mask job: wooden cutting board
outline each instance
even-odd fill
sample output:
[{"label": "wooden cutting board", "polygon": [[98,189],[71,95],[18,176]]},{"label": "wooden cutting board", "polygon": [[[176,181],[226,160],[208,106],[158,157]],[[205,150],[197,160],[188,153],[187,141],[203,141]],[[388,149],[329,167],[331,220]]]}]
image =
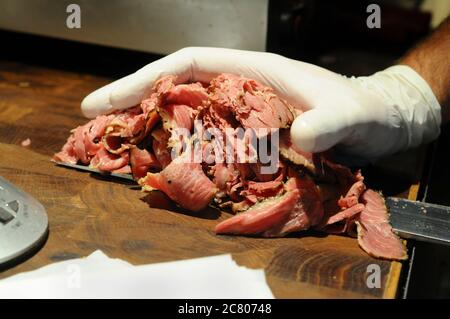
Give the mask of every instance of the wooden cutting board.
[{"label": "wooden cutting board", "polygon": [[[200,214],[189,213],[177,208],[161,195],[149,196],[131,185],[104,180],[86,173],[55,166],[50,160],[50,156],[60,149],[72,128],[85,122],[78,107],[82,98],[91,91],[109,82],[109,79],[9,62],[0,62],[0,174],[39,200],[46,208],[49,216],[50,230],[48,240],[40,251],[24,262],[0,273],[1,278],[63,260],[86,256],[99,248],[111,257],[121,258],[135,264],[143,264],[176,260],[230,253],[238,264],[253,268],[264,268],[268,282],[275,296],[282,298],[320,298],[324,297],[343,298],[392,298],[396,296],[402,263],[373,259],[359,248],[356,240],[348,237],[311,233],[293,235],[286,238],[268,239],[233,236],[216,236],[213,231],[214,225],[230,216],[210,208]],[[370,288],[366,286],[367,269],[370,264],[380,265],[381,273],[381,288]],[[20,147],[20,141],[31,138],[31,147]],[[417,189],[417,185],[412,188],[412,198]]]}]

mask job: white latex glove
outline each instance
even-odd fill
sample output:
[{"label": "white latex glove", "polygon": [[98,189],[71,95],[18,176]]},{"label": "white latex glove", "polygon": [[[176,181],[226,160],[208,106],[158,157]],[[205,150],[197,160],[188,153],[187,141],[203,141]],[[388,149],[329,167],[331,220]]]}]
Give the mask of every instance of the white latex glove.
[{"label": "white latex glove", "polygon": [[233,73],[254,79],[276,90],[278,94],[296,107],[307,111],[295,119],[291,129],[292,140],[303,150],[311,152],[320,152],[338,144],[346,153],[369,159],[392,153],[430,141],[439,135],[441,118],[440,106],[429,85],[412,69],[406,66],[395,66],[368,77],[348,78],[311,64],[289,59],[276,54],[216,48],[198,48],[194,47],[180,50],[148,65],[130,75],[116,81],[88,95],[82,102],[82,111],[88,118],[137,105],[148,94],[155,81],[162,76],[171,74],[178,75],[179,83],[194,81],[208,82],[219,73]]}]

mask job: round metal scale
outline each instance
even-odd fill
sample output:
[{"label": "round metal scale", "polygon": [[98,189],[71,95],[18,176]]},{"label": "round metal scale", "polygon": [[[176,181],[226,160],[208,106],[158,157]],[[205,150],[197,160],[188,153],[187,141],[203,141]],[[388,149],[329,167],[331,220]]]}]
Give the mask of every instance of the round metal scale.
[{"label": "round metal scale", "polygon": [[0,176],[0,265],[4,264],[25,254],[36,248],[43,240],[46,236],[48,229],[48,219],[45,208],[35,199],[12,184]]}]

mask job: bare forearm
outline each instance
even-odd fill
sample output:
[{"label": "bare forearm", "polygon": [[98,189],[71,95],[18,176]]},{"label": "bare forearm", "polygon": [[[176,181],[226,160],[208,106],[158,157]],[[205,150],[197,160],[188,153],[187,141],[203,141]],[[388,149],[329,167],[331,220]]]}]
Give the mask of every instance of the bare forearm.
[{"label": "bare forearm", "polygon": [[424,80],[429,84],[440,104],[442,108],[442,123],[450,122],[450,17],[446,17],[448,18],[435,30],[433,34],[409,52],[400,60],[399,64],[408,65],[421,75]]}]

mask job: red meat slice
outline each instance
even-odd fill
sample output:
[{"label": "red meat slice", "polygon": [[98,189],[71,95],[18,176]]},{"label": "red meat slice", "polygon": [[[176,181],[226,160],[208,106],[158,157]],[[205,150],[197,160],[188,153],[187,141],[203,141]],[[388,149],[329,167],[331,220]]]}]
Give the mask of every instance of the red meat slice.
[{"label": "red meat slice", "polygon": [[181,104],[169,104],[160,108],[159,114],[162,118],[164,127],[166,130],[170,131],[175,128],[184,128],[190,131],[193,127],[194,117],[195,113],[193,109],[189,106]]},{"label": "red meat slice", "polygon": [[264,233],[265,236],[270,237],[279,237],[291,232],[305,230],[320,223],[324,214],[324,210],[319,192],[313,180],[306,175],[302,177],[297,175],[289,179],[285,186],[286,190],[298,190],[300,195],[298,200],[286,220],[283,221],[277,225],[275,225],[269,230]]},{"label": "red meat slice", "polygon": [[22,147],[27,147],[31,145],[31,139],[29,138],[27,138],[23,140],[22,141],[20,144]]},{"label": "red meat slice", "polygon": [[68,138],[61,151],[53,155],[52,161],[61,162],[72,164],[76,164],[78,162],[78,158],[74,148],[75,137],[71,134]]},{"label": "red meat slice", "polygon": [[122,137],[131,137],[136,135],[142,131],[145,127],[145,115],[142,111],[141,106],[137,106],[130,109],[118,113],[109,121],[107,129],[107,133],[113,132]]},{"label": "red meat slice", "polygon": [[378,193],[369,189],[362,196],[362,202],[364,203],[365,207],[356,219],[358,235],[358,242],[362,249],[370,255],[378,258],[382,258],[398,260],[402,260],[407,259],[407,254],[406,249],[401,240],[393,231],[388,219],[389,218],[387,209],[383,197]]},{"label": "red meat slice", "polygon": [[90,163],[90,167],[102,171],[112,171],[120,169],[124,166],[128,165],[129,161],[129,155],[128,151],[124,152],[120,154],[113,154],[108,152],[103,146],[96,154],[92,159]]},{"label": "red meat slice", "polygon": [[292,190],[281,196],[267,199],[266,200],[256,204],[246,211],[228,219],[218,224],[215,228],[215,232],[219,234],[260,234],[283,221],[287,217],[294,207],[300,195],[298,190]]},{"label": "red meat slice", "polygon": [[127,166],[124,166],[118,169],[112,171],[112,173],[125,174],[130,174],[132,173],[131,166],[129,165],[125,165]]},{"label": "red meat slice", "polygon": [[100,140],[105,133],[106,126],[111,117],[112,116],[100,116],[85,124],[72,130],[73,134],[68,138],[66,143],[60,152],[54,155],[53,160],[76,164],[79,160],[84,164],[88,164],[94,155],[100,150],[101,146]]},{"label": "red meat slice", "polygon": [[155,189],[160,190],[170,197],[174,201],[184,208],[193,211],[198,211],[208,206],[218,189],[205,175],[200,164],[198,163],[185,162],[183,157],[178,157],[159,173],[149,173],[140,181],[144,188],[150,190]]},{"label": "red meat slice", "polygon": [[199,83],[194,83],[190,84],[179,84],[172,88],[164,94],[164,100],[166,104],[177,104],[186,105],[192,108],[196,109],[204,104],[203,103],[208,101],[209,97],[205,88]]},{"label": "red meat slice", "polygon": [[289,130],[280,130],[279,143],[279,149],[280,155],[291,163],[297,165],[302,166],[306,168],[312,172],[315,172],[315,168],[313,154],[305,152],[301,150],[292,143]]},{"label": "red meat slice", "polygon": [[362,204],[356,204],[339,212],[338,212],[323,220],[323,227],[326,226],[336,223],[337,223],[343,220],[348,219],[363,211],[366,205]]},{"label": "red meat slice", "polygon": [[154,153],[157,160],[160,164],[162,168],[166,167],[172,161],[171,154],[168,148],[168,142],[170,135],[169,133],[161,128],[153,130],[151,136],[153,137],[152,148]]},{"label": "red meat slice", "polygon": [[160,169],[161,167],[160,163],[159,163],[154,154],[150,153],[149,151],[144,149],[140,149],[137,147],[133,147],[130,151],[130,158],[131,170],[133,177],[137,180],[145,176],[150,168],[156,169]]},{"label": "red meat slice", "polygon": [[[264,86],[253,80],[229,74],[222,74],[211,81],[210,92],[211,105],[220,105],[220,109],[227,109],[231,111],[244,128],[251,128],[255,129],[260,128],[284,128],[289,126],[292,122],[294,118],[294,111],[290,105],[275,95],[272,89]],[[267,135],[265,134],[258,134],[258,136]]]},{"label": "red meat slice", "polygon": [[277,195],[281,192],[283,187],[281,179],[279,180],[270,181],[264,182],[259,182],[249,181],[247,187],[247,189],[240,194],[247,195],[254,195],[260,197],[266,198],[269,197],[273,197]]},{"label": "red meat slice", "polygon": [[363,192],[365,191],[366,187],[363,181],[359,180],[353,184],[347,193],[343,198],[339,199],[338,203],[341,208],[348,208],[357,205],[359,201],[359,199]]}]

